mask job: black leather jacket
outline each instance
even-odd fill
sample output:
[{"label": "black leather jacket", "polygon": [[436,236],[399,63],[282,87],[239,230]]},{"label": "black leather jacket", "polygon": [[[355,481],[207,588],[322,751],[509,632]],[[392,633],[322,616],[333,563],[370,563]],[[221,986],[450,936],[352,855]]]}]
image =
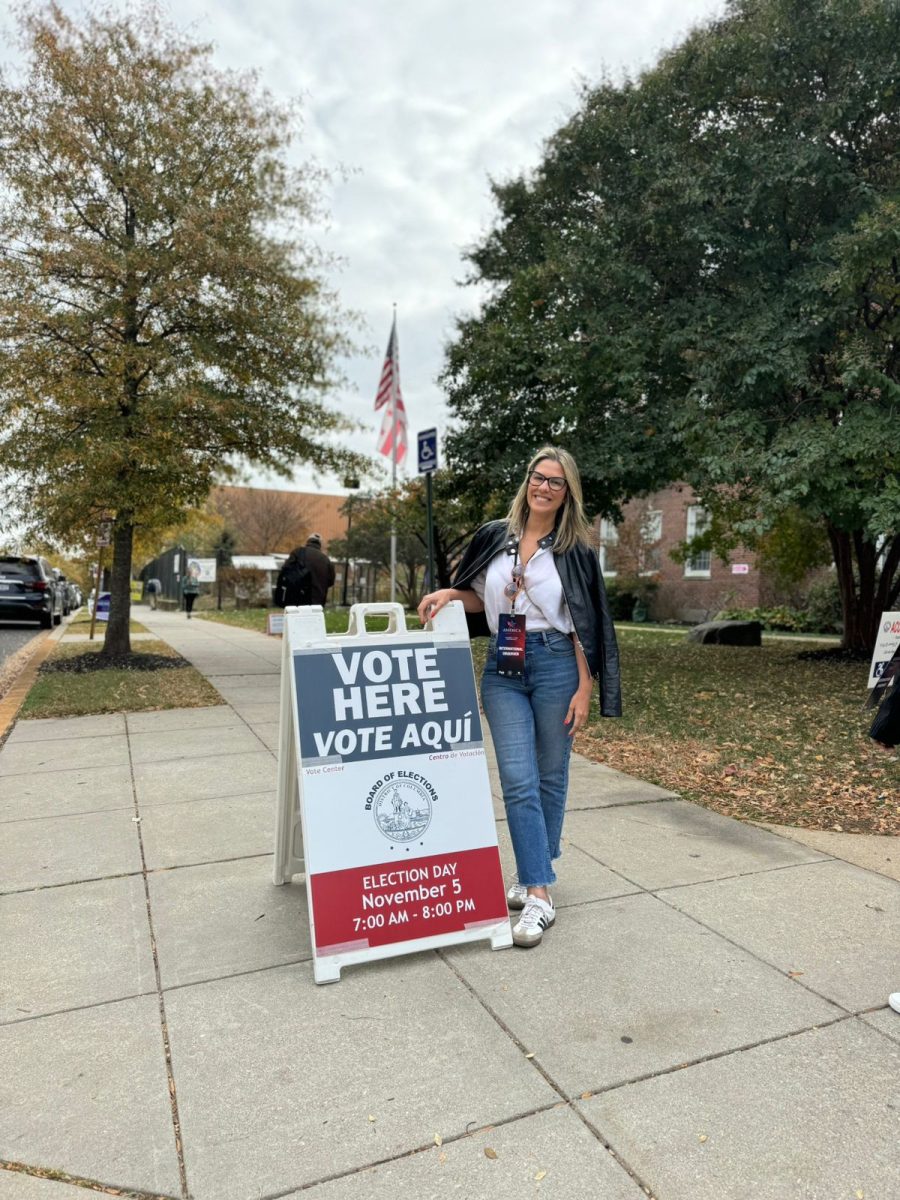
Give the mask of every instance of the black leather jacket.
[{"label": "black leather jacket", "polygon": [[[597,553],[581,545],[554,556],[565,597],[590,673],[599,679],[601,716],[618,717],[622,713],[618,648]],[[453,588],[470,590],[472,582],[503,549],[513,554],[517,540],[505,520],[487,522],[476,531],[459,564],[452,584]],[[489,631],[484,613],[466,613],[471,636],[487,636]]]}]

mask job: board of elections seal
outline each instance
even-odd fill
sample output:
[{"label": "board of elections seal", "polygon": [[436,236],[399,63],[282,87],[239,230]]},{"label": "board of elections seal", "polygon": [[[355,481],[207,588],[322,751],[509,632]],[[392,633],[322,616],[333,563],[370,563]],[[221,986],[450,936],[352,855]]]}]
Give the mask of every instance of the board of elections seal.
[{"label": "board of elections seal", "polygon": [[373,805],[374,819],[379,830],[388,839],[395,842],[405,842],[417,839],[425,832],[431,822],[433,809],[432,800],[425,788],[410,779],[399,779],[382,789]]}]

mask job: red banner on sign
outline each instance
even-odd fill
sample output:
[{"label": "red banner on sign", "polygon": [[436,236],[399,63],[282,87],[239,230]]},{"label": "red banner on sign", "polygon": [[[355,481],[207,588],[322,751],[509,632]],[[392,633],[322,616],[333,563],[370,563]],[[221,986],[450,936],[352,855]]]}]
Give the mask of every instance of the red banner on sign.
[{"label": "red banner on sign", "polygon": [[497,846],[493,846],[401,862],[397,861],[310,875],[316,954],[322,956],[460,931],[507,918],[507,908]]}]

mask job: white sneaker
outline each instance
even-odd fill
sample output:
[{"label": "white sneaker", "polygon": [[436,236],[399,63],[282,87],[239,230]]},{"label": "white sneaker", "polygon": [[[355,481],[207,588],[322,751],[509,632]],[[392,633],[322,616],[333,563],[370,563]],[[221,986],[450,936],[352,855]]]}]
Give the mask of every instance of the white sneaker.
[{"label": "white sneaker", "polygon": [[523,909],[528,897],[527,888],[517,882],[510,886],[506,893],[506,897],[509,909],[514,910],[519,910]]},{"label": "white sneaker", "polygon": [[555,910],[551,901],[545,901],[539,897],[528,895],[521,916],[512,929],[513,940],[516,945],[524,947],[532,947],[540,943],[544,930],[550,927],[555,921]]},{"label": "white sneaker", "polygon": [[888,1001],[889,1006],[896,1012],[900,1014],[900,992],[889,994]]}]

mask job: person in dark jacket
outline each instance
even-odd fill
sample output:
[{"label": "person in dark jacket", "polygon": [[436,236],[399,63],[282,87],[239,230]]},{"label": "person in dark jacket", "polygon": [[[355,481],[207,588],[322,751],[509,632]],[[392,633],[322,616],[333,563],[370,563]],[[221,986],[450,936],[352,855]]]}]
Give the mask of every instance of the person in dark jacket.
[{"label": "person in dark jacket", "polygon": [[279,572],[275,588],[276,604],[280,606],[324,605],[328,592],[335,582],[335,568],[328,556],[322,550],[322,537],[317,533],[313,533],[308,538],[304,547],[298,547],[291,553]]},{"label": "person in dark jacket", "polygon": [[570,453],[548,445],[535,454],[505,520],[485,523],[475,534],[460,563],[452,587],[429,593],[417,609],[423,623],[453,599],[462,601],[472,635],[490,634],[489,648],[482,680],[482,703],[492,733],[518,875],[507,894],[509,907],[521,913],[512,931],[516,945],[535,947],[557,917],[549,889],[556,880],[552,861],[560,856],[572,737],[587,721],[594,677],[599,677],[601,715],[621,716],[618,650],[592,529],[584,514],[580,475]]},{"label": "person in dark jacket", "polygon": [[[893,676],[882,696],[876,716],[868,734],[883,751],[892,752],[900,742],[900,661],[891,672]],[[888,1005],[900,1015],[900,991],[888,995]],[[900,656],[900,648],[895,656]]]}]

